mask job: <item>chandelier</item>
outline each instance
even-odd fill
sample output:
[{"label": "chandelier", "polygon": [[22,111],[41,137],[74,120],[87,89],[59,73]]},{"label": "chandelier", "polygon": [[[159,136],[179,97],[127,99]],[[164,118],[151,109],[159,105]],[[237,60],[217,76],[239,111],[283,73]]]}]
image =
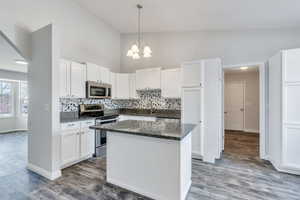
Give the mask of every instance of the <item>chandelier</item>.
[{"label": "chandelier", "polygon": [[142,46],[141,41],[141,10],[143,7],[143,6],[139,4],[137,5],[138,11],[138,38],[137,43],[133,44],[131,48],[128,50],[127,55],[128,57],[132,57],[132,59],[136,60],[141,58],[141,49],[143,49],[143,56],[144,58],[148,58],[152,57],[152,51],[150,47],[146,45],[144,46]]}]

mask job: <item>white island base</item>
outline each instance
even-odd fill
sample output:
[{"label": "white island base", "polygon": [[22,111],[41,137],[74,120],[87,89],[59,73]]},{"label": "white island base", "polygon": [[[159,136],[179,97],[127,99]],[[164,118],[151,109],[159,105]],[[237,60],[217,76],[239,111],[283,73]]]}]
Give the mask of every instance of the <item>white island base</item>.
[{"label": "white island base", "polygon": [[121,187],[145,196],[158,200],[183,200],[185,199],[191,185],[191,133],[181,140],[174,140],[144,136],[127,134],[115,132],[107,132],[107,182]]}]

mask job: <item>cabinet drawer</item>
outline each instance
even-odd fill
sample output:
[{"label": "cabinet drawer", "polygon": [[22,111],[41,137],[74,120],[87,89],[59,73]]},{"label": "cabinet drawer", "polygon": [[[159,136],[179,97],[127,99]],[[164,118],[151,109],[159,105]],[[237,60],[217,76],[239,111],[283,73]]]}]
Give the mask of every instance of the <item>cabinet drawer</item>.
[{"label": "cabinet drawer", "polygon": [[81,124],[81,128],[89,128],[91,126],[95,125],[95,120],[90,120],[86,121],[82,121]]},{"label": "cabinet drawer", "polygon": [[78,129],[79,132],[80,128],[80,122],[70,122],[68,123],[62,123],[61,126],[61,130],[67,130]]}]

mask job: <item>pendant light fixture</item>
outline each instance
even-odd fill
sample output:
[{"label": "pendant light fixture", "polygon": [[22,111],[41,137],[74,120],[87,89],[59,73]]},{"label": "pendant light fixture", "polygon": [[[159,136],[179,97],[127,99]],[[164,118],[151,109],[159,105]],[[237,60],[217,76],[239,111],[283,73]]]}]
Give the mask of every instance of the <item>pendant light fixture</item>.
[{"label": "pendant light fixture", "polygon": [[141,58],[141,49],[143,49],[143,56],[144,58],[148,58],[152,57],[152,51],[150,47],[146,45],[144,46],[142,46],[141,35],[141,10],[143,7],[143,6],[139,4],[137,5],[138,11],[138,39],[136,43],[132,45],[131,49],[128,50],[127,55],[128,57],[132,57],[132,59],[136,60]]}]

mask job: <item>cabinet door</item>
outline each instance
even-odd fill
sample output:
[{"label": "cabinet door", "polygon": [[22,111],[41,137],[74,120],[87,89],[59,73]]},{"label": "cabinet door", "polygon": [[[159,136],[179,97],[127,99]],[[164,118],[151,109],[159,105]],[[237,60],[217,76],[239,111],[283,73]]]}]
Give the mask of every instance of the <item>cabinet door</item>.
[{"label": "cabinet door", "polygon": [[117,74],[117,92],[118,90],[117,98],[122,99],[129,99],[129,74],[122,73],[118,73],[120,74]]},{"label": "cabinet door", "polygon": [[74,62],[72,62],[71,67],[71,96],[77,98],[85,98],[85,93],[86,75],[86,65]]},{"label": "cabinet door", "polygon": [[202,106],[202,89],[200,88],[183,88],[182,93],[182,122],[185,123],[195,124],[198,126],[193,130],[192,137],[192,152],[194,156],[202,156],[203,154],[203,136],[202,129],[203,125],[202,120],[202,115],[203,111]]},{"label": "cabinet door", "polygon": [[177,69],[163,70],[161,74],[162,95],[163,97],[172,98],[180,98],[181,96],[181,76],[180,72],[181,72],[180,68]]},{"label": "cabinet door", "polygon": [[99,82],[101,78],[100,75],[100,67],[98,65],[91,63],[87,63],[87,79],[88,81],[92,81]]},{"label": "cabinet door", "polygon": [[75,131],[73,132],[66,132],[62,133],[62,138],[61,145],[62,143],[61,155],[61,159],[62,165],[63,165],[74,162],[75,161],[79,159],[79,132],[75,132]]},{"label": "cabinet door", "polygon": [[114,98],[112,99],[117,98],[117,92],[116,77],[116,73],[112,72],[110,72],[110,81],[112,93],[112,98]]},{"label": "cabinet door", "polygon": [[60,93],[60,97],[69,97],[70,95],[70,62],[69,62],[65,60],[61,60],[60,63],[60,72],[59,77]]},{"label": "cabinet door", "polygon": [[87,129],[83,129],[83,130],[80,135],[80,158],[85,158],[83,157],[91,156],[93,154],[95,145],[94,135],[94,131],[92,130]]},{"label": "cabinet door", "polygon": [[154,68],[156,69],[151,69],[148,73],[147,77],[148,77],[147,81],[149,82],[147,84],[149,88],[154,89],[160,89],[161,87],[161,69],[159,68]]},{"label": "cabinet door", "polygon": [[154,68],[150,69],[136,70],[136,87],[138,90],[147,89],[157,89],[161,88],[161,69],[159,68]]},{"label": "cabinet door", "polygon": [[136,74],[130,74],[129,77],[129,87],[130,93],[129,97],[132,98],[137,98],[136,87]]},{"label": "cabinet door", "polygon": [[100,81],[103,83],[109,84],[111,83],[110,78],[110,73],[109,69],[104,67],[100,67],[100,78],[101,76]]},{"label": "cabinet door", "polygon": [[200,62],[190,63],[186,63],[182,65],[182,86],[185,87],[197,87],[202,86],[203,76],[204,75],[203,72],[202,61],[198,61]]}]

